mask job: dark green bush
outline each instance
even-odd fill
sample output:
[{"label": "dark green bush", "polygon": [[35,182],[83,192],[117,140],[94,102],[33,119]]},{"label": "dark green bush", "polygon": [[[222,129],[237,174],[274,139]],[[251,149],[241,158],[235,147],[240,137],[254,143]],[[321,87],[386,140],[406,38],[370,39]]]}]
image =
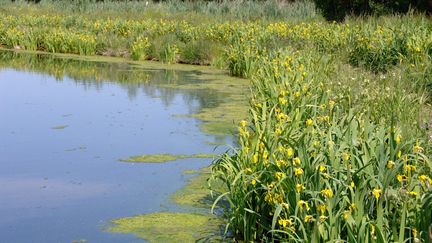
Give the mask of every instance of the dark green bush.
[{"label": "dark green bush", "polygon": [[351,14],[356,15],[366,15],[370,14],[377,15],[392,13],[406,13],[411,9],[415,9],[421,11],[426,11],[431,7],[427,0],[314,0],[317,8],[321,11],[323,15],[327,20],[331,20],[342,21],[344,17]]}]

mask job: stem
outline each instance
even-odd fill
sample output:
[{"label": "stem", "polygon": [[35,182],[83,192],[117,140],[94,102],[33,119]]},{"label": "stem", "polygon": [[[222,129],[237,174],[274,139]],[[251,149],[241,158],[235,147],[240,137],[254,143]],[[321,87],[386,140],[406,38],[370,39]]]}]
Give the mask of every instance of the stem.
[{"label": "stem", "polygon": [[382,200],[380,200],[378,201],[377,210],[377,227],[381,230],[382,230],[383,220],[383,215]]},{"label": "stem", "polygon": [[402,242],[403,242],[404,238],[405,225],[406,211],[406,205],[404,202],[403,207],[403,208],[401,220],[399,236],[399,240],[397,241]]}]

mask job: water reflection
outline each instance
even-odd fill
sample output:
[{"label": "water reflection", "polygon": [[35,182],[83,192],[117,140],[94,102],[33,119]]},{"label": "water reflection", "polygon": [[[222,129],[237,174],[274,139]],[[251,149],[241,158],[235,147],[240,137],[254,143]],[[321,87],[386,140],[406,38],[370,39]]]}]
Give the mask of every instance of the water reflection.
[{"label": "water reflection", "polygon": [[[204,81],[195,78],[200,75],[200,71],[180,71],[165,69],[145,69],[124,63],[110,63],[63,58],[45,54],[25,54],[8,51],[0,51],[0,69],[11,68],[23,71],[28,71],[54,77],[56,81],[61,82],[66,78],[74,81],[85,89],[91,89],[102,90],[103,86],[108,82],[115,82],[121,87],[126,90],[129,98],[134,99],[141,91],[148,96],[155,97],[160,97],[164,104],[168,106],[173,102],[174,98],[179,92],[183,94],[183,99],[189,104],[196,109],[209,108],[215,107],[226,98],[226,94],[215,92],[211,90],[200,90],[200,93],[195,90],[177,90],[179,85],[198,83]],[[172,88],[161,88],[161,85],[172,85]]]}]

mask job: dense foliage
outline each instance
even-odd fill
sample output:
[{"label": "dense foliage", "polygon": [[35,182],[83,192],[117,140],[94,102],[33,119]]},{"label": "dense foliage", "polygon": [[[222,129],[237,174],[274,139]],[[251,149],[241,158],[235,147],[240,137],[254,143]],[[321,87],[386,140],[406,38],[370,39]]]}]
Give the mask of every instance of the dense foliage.
[{"label": "dense foliage", "polygon": [[409,10],[426,11],[432,7],[431,3],[426,0],[418,0],[414,1],[406,0],[352,0],[348,1],[344,0],[314,0],[315,3],[318,9],[320,9],[326,19],[331,20],[336,20],[340,21],[350,14],[361,15],[373,14],[376,15],[394,13],[407,13]]}]

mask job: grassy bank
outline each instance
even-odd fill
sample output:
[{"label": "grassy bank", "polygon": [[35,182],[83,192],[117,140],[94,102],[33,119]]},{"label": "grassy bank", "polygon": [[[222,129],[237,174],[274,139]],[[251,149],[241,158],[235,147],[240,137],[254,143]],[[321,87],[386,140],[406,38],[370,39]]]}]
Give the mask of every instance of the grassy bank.
[{"label": "grassy bank", "polygon": [[[291,5],[276,2],[248,3],[251,10],[242,12],[238,2],[210,3],[185,3],[171,2],[158,4],[132,3],[128,5],[123,3],[85,4],[61,9],[57,3],[44,2],[39,6],[20,3],[4,5],[0,13],[0,45],[10,48],[85,55],[114,55],[139,60],[149,59],[172,63],[208,64],[229,70],[232,75],[250,78],[252,82],[249,118],[239,124],[239,147],[213,164],[213,179],[225,184],[224,190],[218,190],[218,201],[224,200],[227,231],[237,239],[247,241],[343,241],[375,242],[427,240],[427,228],[431,222],[432,181],[430,156],[431,147],[427,131],[430,125],[429,98],[432,76],[432,21],[425,16],[418,14],[361,19],[348,19],[343,23],[322,22],[308,2],[302,2]],[[112,12],[116,8],[131,14],[127,18]],[[296,10],[285,13],[290,8]]]},{"label": "grassy bank", "polygon": [[[289,19],[299,21],[307,21],[318,18],[312,4],[307,2],[302,4],[288,4],[270,1],[263,5],[257,2],[229,1],[218,4],[210,2],[202,3],[171,1],[161,3],[129,2],[114,2],[108,1],[101,3],[58,1],[43,1],[37,5],[20,2],[11,3],[3,0],[0,10],[0,16],[3,20],[0,29],[2,39],[0,44],[8,48],[45,51],[59,53],[72,53],[84,55],[93,55],[120,56],[129,57],[135,60],[157,60],[170,63],[181,63],[222,65],[224,61],[220,59],[232,33],[236,32],[236,28],[246,28],[250,26],[242,26],[242,22],[263,20],[267,22],[276,19]],[[230,21],[238,22],[235,26],[231,26]]]}]

